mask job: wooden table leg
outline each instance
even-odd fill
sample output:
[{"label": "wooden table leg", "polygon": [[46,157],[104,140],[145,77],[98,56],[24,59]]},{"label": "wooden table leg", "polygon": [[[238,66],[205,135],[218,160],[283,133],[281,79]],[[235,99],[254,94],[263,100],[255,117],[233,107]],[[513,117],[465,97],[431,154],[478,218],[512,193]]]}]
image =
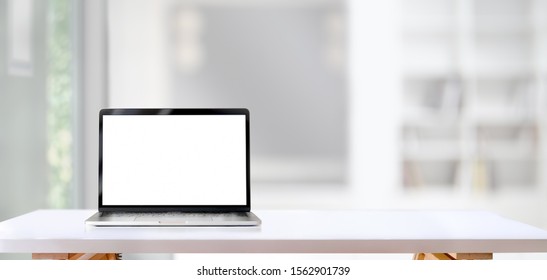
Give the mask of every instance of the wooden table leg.
[{"label": "wooden table leg", "polygon": [[121,260],[121,254],[117,253],[32,253],[32,259],[35,260],[43,259],[52,260]]},{"label": "wooden table leg", "polygon": [[414,254],[413,260],[425,260],[425,254],[423,253],[416,253],[418,254]]},{"label": "wooden table leg", "polygon": [[493,253],[419,253],[414,255],[414,260],[489,260],[493,259]]}]

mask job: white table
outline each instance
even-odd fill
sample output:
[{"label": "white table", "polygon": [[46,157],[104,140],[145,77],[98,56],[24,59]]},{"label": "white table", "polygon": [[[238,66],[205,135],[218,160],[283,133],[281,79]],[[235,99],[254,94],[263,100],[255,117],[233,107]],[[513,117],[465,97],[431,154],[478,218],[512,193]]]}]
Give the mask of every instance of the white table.
[{"label": "white table", "polygon": [[[84,220],[93,214],[95,210],[38,210],[0,223],[0,253],[34,253],[35,258],[40,258],[40,253],[70,253],[75,252],[98,253],[104,252],[127,253],[414,253],[427,252],[486,253],[486,258],[491,258],[491,253],[512,252],[547,252],[547,231],[487,212],[467,211],[253,211],[264,221],[260,227],[203,228],[92,228],[85,225]],[[447,256],[461,258],[453,254]]]}]

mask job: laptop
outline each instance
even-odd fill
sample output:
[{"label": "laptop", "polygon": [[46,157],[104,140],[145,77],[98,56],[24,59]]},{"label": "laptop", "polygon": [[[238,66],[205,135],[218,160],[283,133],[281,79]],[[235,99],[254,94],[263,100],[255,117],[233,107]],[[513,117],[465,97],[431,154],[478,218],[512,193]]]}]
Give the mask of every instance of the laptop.
[{"label": "laptop", "polygon": [[99,128],[99,177],[98,212],[86,220],[86,225],[99,226],[257,226],[261,224],[261,220],[251,212],[250,177],[249,114],[248,109],[182,109],[104,109],[100,111]]}]

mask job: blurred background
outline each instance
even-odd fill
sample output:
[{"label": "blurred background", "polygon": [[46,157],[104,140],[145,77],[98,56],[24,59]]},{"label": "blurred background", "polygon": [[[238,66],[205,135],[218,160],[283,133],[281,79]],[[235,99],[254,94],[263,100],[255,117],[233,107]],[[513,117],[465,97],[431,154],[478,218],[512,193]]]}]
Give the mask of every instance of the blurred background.
[{"label": "blurred background", "polygon": [[98,110],[107,107],[247,107],[251,112],[253,209],[485,209],[547,230],[547,179],[545,175],[547,148],[547,0],[279,0],[160,0],[156,1],[136,0],[0,0],[0,221],[41,208],[97,208]]}]

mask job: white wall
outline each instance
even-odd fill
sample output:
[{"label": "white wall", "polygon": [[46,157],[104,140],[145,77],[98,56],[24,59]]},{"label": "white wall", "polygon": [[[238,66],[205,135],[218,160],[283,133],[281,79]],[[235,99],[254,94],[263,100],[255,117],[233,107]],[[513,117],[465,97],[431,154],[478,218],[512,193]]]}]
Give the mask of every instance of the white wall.
[{"label": "white wall", "polygon": [[362,207],[389,207],[393,196],[397,194],[400,182],[398,162],[399,158],[398,143],[398,127],[401,116],[400,107],[401,85],[400,77],[401,65],[401,50],[399,28],[399,1],[394,0],[382,1],[362,1],[354,0],[349,2],[349,51],[350,94],[351,98],[350,119],[351,162],[350,166],[351,182],[355,200],[354,205]]}]

